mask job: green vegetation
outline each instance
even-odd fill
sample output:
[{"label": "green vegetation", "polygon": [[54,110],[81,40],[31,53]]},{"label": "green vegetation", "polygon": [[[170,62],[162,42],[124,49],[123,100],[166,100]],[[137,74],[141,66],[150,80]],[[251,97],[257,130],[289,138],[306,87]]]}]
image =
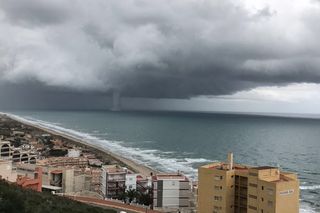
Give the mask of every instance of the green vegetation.
[{"label": "green vegetation", "polygon": [[[139,191],[131,189],[127,191],[120,195],[120,200],[124,200],[122,201],[130,203],[132,202],[143,205],[148,206],[152,204],[152,198],[150,194],[148,193],[143,193]],[[151,190],[150,188],[149,190]]]},{"label": "green vegetation", "polygon": [[62,157],[67,155],[68,153],[68,151],[66,150],[60,150],[50,149],[49,152],[49,156],[54,157]]},{"label": "green vegetation", "polygon": [[14,185],[11,185],[4,181],[0,179],[0,213],[42,213],[46,212],[55,213],[89,213],[115,213],[116,211],[95,207],[74,201],[63,197],[55,196],[49,193],[40,193],[30,190],[26,190]]}]

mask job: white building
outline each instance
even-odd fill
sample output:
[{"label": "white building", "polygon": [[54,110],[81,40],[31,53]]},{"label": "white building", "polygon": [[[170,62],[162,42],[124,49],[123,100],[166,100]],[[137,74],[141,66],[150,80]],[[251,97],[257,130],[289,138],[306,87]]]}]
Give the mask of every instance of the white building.
[{"label": "white building", "polygon": [[70,157],[79,158],[81,154],[81,151],[76,149],[68,149],[68,157]]},{"label": "white building", "polygon": [[4,160],[0,159],[0,173],[1,179],[4,179],[10,182],[16,182],[17,177],[17,173],[16,170],[13,169],[12,165],[12,161],[8,160]]},{"label": "white building", "polygon": [[179,173],[175,174],[159,174],[153,177],[153,206],[156,208],[177,208],[190,207],[191,189],[191,185],[189,179],[185,176]]},{"label": "white building", "polygon": [[126,188],[125,186],[127,170],[124,168],[120,167],[116,165],[104,165],[103,167],[102,165],[101,182],[101,189],[102,195],[106,198],[117,198],[124,193]]},{"label": "white building", "polygon": [[125,187],[126,185],[126,191],[131,190],[136,190],[137,188],[137,174],[133,174],[127,173],[126,176]]}]

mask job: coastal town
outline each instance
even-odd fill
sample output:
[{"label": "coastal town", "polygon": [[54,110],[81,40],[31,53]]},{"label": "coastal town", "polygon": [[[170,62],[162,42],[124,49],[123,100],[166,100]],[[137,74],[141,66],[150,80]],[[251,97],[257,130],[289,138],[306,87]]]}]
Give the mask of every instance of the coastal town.
[{"label": "coastal town", "polygon": [[[102,200],[108,201],[112,207],[117,209],[117,203],[125,203],[141,209],[158,210],[162,212],[175,212],[179,211],[192,212],[195,210],[195,199],[192,195],[193,186],[191,181],[186,176],[179,172],[175,173],[160,173],[143,165],[139,165],[129,160],[116,155],[105,152],[98,148],[84,143],[76,139],[63,135],[52,132],[14,120],[8,116],[3,114],[0,118],[0,177],[10,182],[15,183],[25,188],[33,189],[39,192],[50,192],[56,195],[63,196],[90,203],[96,202],[97,203]],[[169,199],[165,198],[167,193],[172,193],[173,197]]]},{"label": "coastal town", "polygon": [[223,163],[213,163],[199,167],[199,176],[197,181],[192,180],[179,171],[175,173],[164,173],[153,169],[112,153],[111,150],[105,150],[76,138],[16,120],[5,114],[0,114],[0,179],[28,189],[43,193],[49,193],[92,205],[108,208],[121,212],[194,212],[207,213],[238,212],[299,213],[299,181],[296,174],[280,171],[279,168],[265,166],[255,167],[233,163],[233,154],[229,152],[227,161]]}]

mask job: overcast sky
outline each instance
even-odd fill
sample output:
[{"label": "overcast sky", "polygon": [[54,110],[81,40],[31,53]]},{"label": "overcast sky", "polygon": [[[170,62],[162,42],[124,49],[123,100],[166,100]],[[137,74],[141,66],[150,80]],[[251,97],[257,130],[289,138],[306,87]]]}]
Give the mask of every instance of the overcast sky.
[{"label": "overcast sky", "polygon": [[123,98],[122,104],[124,108],[145,109],[169,109],[219,111],[283,112],[296,113],[320,113],[320,1],[316,0],[148,0],[23,0],[0,0],[0,107],[69,108],[91,108],[108,107],[108,98],[114,89],[121,92]]}]

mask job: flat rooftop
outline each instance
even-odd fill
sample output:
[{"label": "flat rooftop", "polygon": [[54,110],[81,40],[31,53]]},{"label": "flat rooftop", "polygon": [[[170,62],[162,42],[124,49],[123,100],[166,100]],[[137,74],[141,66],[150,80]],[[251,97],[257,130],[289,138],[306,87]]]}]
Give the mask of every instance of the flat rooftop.
[{"label": "flat rooftop", "polygon": [[127,171],[122,167],[120,167],[116,165],[104,165],[102,166],[103,170],[104,170],[108,173],[110,174],[115,173],[126,173]]},{"label": "flat rooftop", "polygon": [[[218,163],[213,163],[208,165],[202,166],[205,168],[221,170],[229,170],[228,168],[229,164],[228,163],[220,162]],[[234,170],[239,170],[246,171],[250,168],[252,168],[252,167],[244,165],[238,164],[234,164],[233,167]]]},{"label": "flat rooftop", "polygon": [[253,167],[252,169],[261,170],[276,169],[278,169],[278,167],[266,166],[261,166],[257,167]]},{"label": "flat rooftop", "polygon": [[173,173],[170,173],[166,174],[158,174],[153,177],[153,180],[180,180],[185,181],[183,180],[188,180],[188,179],[185,175],[181,174],[174,173],[172,174]]}]

